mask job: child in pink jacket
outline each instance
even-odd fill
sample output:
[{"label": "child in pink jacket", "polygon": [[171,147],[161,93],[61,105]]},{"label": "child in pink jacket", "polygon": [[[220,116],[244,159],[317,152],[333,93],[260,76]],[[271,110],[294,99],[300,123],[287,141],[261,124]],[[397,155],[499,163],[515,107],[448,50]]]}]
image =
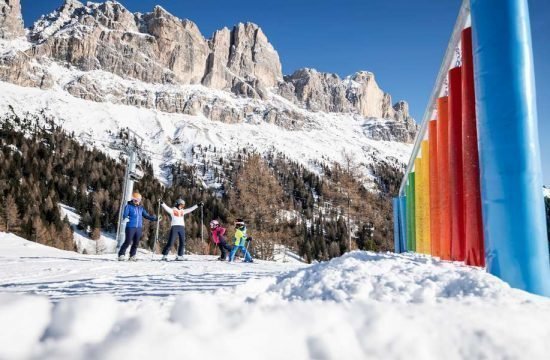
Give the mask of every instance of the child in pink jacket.
[{"label": "child in pink jacket", "polygon": [[232,248],[226,243],[224,235],[226,231],[226,229],[220,225],[217,220],[212,220],[210,223],[210,228],[213,240],[215,244],[220,248],[221,254],[218,260],[222,261],[226,261],[226,250],[228,255]]}]

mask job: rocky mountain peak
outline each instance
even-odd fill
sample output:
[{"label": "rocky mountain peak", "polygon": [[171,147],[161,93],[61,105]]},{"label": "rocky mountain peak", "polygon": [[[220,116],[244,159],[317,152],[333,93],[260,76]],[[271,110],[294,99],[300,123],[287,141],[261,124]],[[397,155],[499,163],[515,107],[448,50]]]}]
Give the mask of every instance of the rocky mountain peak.
[{"label": "rocky mountain peak", "polygon": [[[193,21],[176,17],[160,6],[155,6],[149,13],[132,13],[117,1],[83,3],[76,0],[67,0],[56,11],[41,17],[28,31],[29,44],[24,51],[17,50],[0,59],[0,79],[21,85],[48,88],[57,84],[74,96],[96,101],[109,101],[195,115],[201,113],[211,119],[230,122],[244,121],[257,113],[266,121],[293,128],[307,122],[307,116],[296,110],[291,110],[278,99],[277,107],[271,100],[278,95],[289,100],[294,108],[316,112],[345,113],[366,118],[379,118],[398,122],[401,135],[381,136],[376,137],[411,141],[417,128],[409,114],[406,103],[392,104],[391,96],[380,89],[372,72],[362,71],[342,79],[336,74],[322,72],[309,68],[299,69],[284,78],[279,55],[259,25],[249,22],[216,31],[208,40]],[[19,0],[0,0],[0,35],[5,38],[24,35]],[[257,101],[255,105],[239,111],[228,109],[226,102],[205,100],[203,95],[189,94],[185,85],[202,85],[208,88],[230,92],[235,95]],[[80,75],[59,79],[58,70],[50,71],[52,63]],[[115,77],[105,83],[105,75],[97,77],[97,72]],[[152,90],[158,86],[168,86],[171,90]]]},{"label": "rocky mountain peak", "polygon": [[359,71],[349,77],[350,79],[354,81],[367,83],[367,82],[376,80],[375,79],[375,77],[374,73],[367,71]]},{"label": "rocky mountain peak", "polygon": [[270,43],[265,35],[259,26],[253,23],[239,23],[233,29],[231,35],[231,45],[228,63],[229,70],[246,79],[251,78],[259,81],[263,87],[274,87],[278,82],[283,80],[282,69],[278,54]]},{"label": "rocky mountain peak", "polygon": [[0,39],[4,39],[9,40],[17,38],[25,35],[24,27],[21,12],[20,0],[0,0]]},{"label": "rocky mountain peak", "polygon": [[369,118],[377,118],[390,119],[405,123],[414,128],[414,120],[409,116],[408,104],[402,100],[393,106],[391,96],[380,89],[376,81],[373,73],[366,71],[360,71],[342,80],[337,74],[319,72],[315,69],[303,68],[284,78],[285,82],[279,85],[279,94],[292,101],[298,102],[307,108],[314,111],[335,112],[350,112]]},{"label": "rocky mountain peak", "polygon": [[108,1],[101,4],[94,9],[93,7],[92,15],[100,24],[111,30],[128,31],[138,31],[136,21],[134,15],[121,4],[115,1]]},{"label": "rocky mountain peak", "polygon": [[64,2],[62,6],[60,8],[61,11],[74,9],[83,7],[84,6],[83,3],[77,0],[64,0]]}]

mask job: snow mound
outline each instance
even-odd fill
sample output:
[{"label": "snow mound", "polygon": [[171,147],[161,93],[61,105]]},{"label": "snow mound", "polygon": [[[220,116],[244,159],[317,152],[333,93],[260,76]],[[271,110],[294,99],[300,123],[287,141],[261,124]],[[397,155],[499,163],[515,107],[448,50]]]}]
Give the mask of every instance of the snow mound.
[{"label": "snow mound", "polygon": [[447,299],[459,300],[473,298],[482,298],[488,300],[497,300],[510,299],[510,294],[517,292],[501,280],[487,273],[482,269],[464,266],[458,263],[445,262],[426,256],[415,254],[382,254],[356,251],[330,261],[295,271],[280,277],[267,290],[267,294],[276,294],[285,300],[293,301],[302,300],[318,300],[339,302],[357,300],[373,300],[382,302],[405,303],[432,303]]},{"label": "snow mound", "polygon": [[20,296],[13,294],[0,293],[0,359],[9,359],[22,358],[30,347],[34,346],[40,339],[43,332],[50,321],[50,311],[51,305],[46,298],[25,296]]},{"label": "snow mound", "polygon": [[114,324],[117,318],[117,301],[111,296],[85,296],[81,297],[73,298],[57,303],[52,312],[52,320],[44,335],[44,340],[53,339],[61,340],[69,342],[74,346],[91,342],[97,342],[105,338]]},{"label": "snow mound", "polygon": [[[34,244],[10,234],[0,234],[0,359],[183,359],[361,359],[547,359],[550,352],[550,300],[513,289],[482,270],[414,254],[377,254],[369,252],[355,252],[325,263],[309,266],[263,262],[251,264],[226,264],[209,257],[193,256],[183,263],[141,260],[135,263],[120,263],[112,256],[86,256]],[[12,291],[26,294],[7,294]]]},{"label": "snow mound", "polygon": [[1,243],[0,250],[0,258],[9,256],[10,257],[16,257],[23,256],[27,257],[40,256],[56,256],[61,257],[65,254],[73,254],[75,253],[58,249],[30,241],[28,241],[11,233],[0,232],[0,239]]},{"label": "snow mound", "polygon": [[479,303],[469,306],[461,304],[391,304],[357,301],[347,303],[308,301],[297,301],[269,304],[232,300],[208,294],[189,294],[180,297],[168,307],[166,314],[154,309],[154,304],[145,302],[137,304],[118,302],[108,296],[61,300],[52,310],[46,299],[22,295],[14,296],[7,301],[0,296],[0,309],[10,313],[10,319],[23,319],[21,329],[10,335],[13,325],[0,327],[1,342],[11,340],[0,346],[0,358],[81,359],[159,358],[172,359],[378,359],[545,359],[550,350],[548,321],[550,314],[550,302],[520,306],[490,306]]}]

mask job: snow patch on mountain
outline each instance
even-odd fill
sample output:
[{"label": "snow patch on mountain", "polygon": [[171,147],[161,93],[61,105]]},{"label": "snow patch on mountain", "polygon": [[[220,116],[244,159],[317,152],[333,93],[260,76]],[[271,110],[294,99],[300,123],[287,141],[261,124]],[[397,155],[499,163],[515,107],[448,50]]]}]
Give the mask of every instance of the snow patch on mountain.
[{"label": "snow patch on mountain", "polygon": [[[101,149],[115,158],[119,157],[119,151],[110,147],[119,129],[130,128],[145,139],[145,148],[149,151],[156,175],[166,183],[170,182],[168,166],[182,160],[193,163],[193,148],[198,145],[214,148],[228,158],[243,148],[261,153],[278,152],[318,173],[319,169],[316,163],[343,162],[344,152],[353,154],[360,165],[367,182],[374,179],[367,165],[380,161],[384,161],[396,167],[402,167],[408,159],[412,145],[398,142],[372,140],[366,136],[371,120],[335,113],[313,113],[313,125],[301,130],[288,130],[273,124],[258,122],[232,124],[209,120],[201,115],[173,114],[131,106],[103,103],[78,99],[59,89],[41,90],[0,82],[0,114],[9,113],[11,106],[17,114],[44,112],[54,117],[65,130],[72,132],[83,142]],[[196,85],[201,90],[213,97],[223,96],[232,97],[227,93]]]}]

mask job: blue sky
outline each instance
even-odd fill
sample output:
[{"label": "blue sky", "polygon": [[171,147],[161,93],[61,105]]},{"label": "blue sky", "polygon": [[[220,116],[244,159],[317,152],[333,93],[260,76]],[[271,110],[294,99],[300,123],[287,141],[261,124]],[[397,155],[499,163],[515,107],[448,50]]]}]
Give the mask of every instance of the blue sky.
[{"label": "blue sky", "polygon": [[[432,88],[462,0],[253,0],[234,0],[230,1],[214,0],[118,0],[132,11],[148,12],[158,3],[178,17],[191,19],[198,25],[204,35],[208,37],[217,29],[248,21],[259,24],[279,53],[285,75],[301,67],[312,67],[321,71],[334,72],[344,76],[359,70],[373,71],[381,88],[392,94],[394,102],[401,99],[409,101],[412,114],[417,120],[421,119]],[[541,141],[545,184],[550,184],[550,41],[550,0],[529,0],[530,5],[537,84],[537,95],[539,115],[539,131]],[[25,22],[27,27],[42,14],[49,12],[61,5],[62,0],[21,0]]]}]

